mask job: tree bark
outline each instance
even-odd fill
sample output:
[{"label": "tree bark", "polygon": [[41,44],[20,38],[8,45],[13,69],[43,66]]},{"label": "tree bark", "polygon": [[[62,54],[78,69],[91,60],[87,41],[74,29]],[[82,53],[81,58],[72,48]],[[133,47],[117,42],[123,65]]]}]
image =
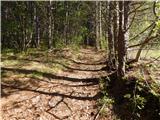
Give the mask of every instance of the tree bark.
[{"label": "tree bark", "polygon": [[52,49],[52,26],[51,28],[52,23],[51,12],[51,8],[52,2],[50,1],[49,0],[47,8],[48,18],[48,49]]},{"label": "tree bark", "polygon": [[[129,7],[130,1],[125,1],[124,4],[124,24],[123,25],[124,29],[123,27],[125,34],[124,32],[124,36],[126,43],[126,48],[125,49],[129,48],[128,47],[129,43],[129,28],[128,30],[129,26],[129,21],[130,23],[129,18]],[[127,50],[126,51],[126,60],[127,58]]]},{"label": "tree bark", "polygon": [[55,36],[55,20],[56,6],[56,2],[55,2],[53,3],[52,4],[52,9],[51,7],[52,11],[52,17],[51,15],[52,19],[52,27],[51,25],[52,29],[51,27],[52,31],[52,43],[54,48],[55,46],[56,42],[55,44],[55,38],[54,40]]},{"label": "tree bark", "polygon": [[112,29],[113,31],[112,26],[112,18],[113,16],[112,15],[113,7],[111,2],[108,2],[108,10],[109,8],[108,12],[109,10],[108,15],[108,52],[109,50],[108,57],[108,64],[110,68],[110,69],[114,68],[113,61],[115,59],[114,56],[114,48],[113,37],[113,33]]},{"label": "tree bark", "polygon": [[124,34],[123,25],[123,21],[124,17],[123,10],[124,2],[120,1],[119,2],[119,26],[118,41],[118,76],[121,80],[122,76],[123,78],[125,74],[125,69],[126,55],[126,42]]},{"label": "tree bark", "polygon": [[117,44],[118,38],[118,17],[117,19],[118,15],[117,10],[116,10],[117,8],[118,10],[117,2],[115,1],[113,2],[114,8],[115,8],[113,13],[113,33],[114,45],[114,49],[115,63],[115,67],[117,70],[117,63],[118,65],[117,61],[118,63],[117,59],[118,61],[117,54],[118,54],[117,51],[118,45],[117,47],[118,42]]},{"label": "tree bark", "polygon": [[100,48],[100,44],[99,46],[100,41],[99,37],[100,39],[99,28],[99,3],[100,2],[96,1],[96,16],[95,14],[96,20],[96,49],[99,50]]},{"label": "tree bark", "polygon": [[102,47],[102,5],[100,0],[99,5],[99,46],[101,50]]},{"label": "tree bark", "polygon": [[37,14],[37,11],[36,14],[36,37],[35,35],[36,39],[36,47],[39,47],[40,41],[40,27],[39,18]]},{"label": "tree bark", "polygon": [[65,15],[64,28],[63,34],[64,38],[64,42],[67,46],[68,42],[68,18],[69,14],[68,9],[68,1],[64,1],[64,6],[66,13],[65,11]]}]

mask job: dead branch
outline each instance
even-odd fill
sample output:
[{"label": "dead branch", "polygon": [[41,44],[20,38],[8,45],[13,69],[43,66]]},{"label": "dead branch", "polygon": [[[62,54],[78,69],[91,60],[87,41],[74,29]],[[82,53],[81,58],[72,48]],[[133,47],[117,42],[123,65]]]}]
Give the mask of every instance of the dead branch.
[{"label": "dead branch", "polygon": [[148,37],[142,42],[138,44],[129,46],[128,48],[132,48],[135,47],[146,44],[151,40],[159,36],[157,35],[155,36],[153,36],[149,38]]},{"label": "dead branch", "polygon": [[129,15],[135,12],[144,5],[144,3],[140,3],[138,7],[137,7],[133,10],[128,13],[128,15]]},{"label": "dead branch", "polygon": [[152,23],[146,28],[138,34],[129,40],[130,41],[138,37],[139,36],[151,27],[156,23],[154,22]]}]

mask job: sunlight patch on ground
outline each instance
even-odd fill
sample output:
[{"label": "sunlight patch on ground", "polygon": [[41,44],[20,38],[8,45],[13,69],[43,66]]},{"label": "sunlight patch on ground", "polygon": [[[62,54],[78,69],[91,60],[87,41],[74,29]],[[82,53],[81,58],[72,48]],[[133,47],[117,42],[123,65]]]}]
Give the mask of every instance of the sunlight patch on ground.
[{"label": "sunlight patch on ground", "polygon": [[1,64],[2,67],[9,66],[7,67],[11,66],[15,66],[19,64],[19,61],[15,60],[6,60],[2,62],[1,63]]},{"label": "sunlight patch on ground", "polygon": [[30,61],[30,62],[14,60],[3,60],[5,61],[1,62],[1,66],[4,67],[11,67],[24,69],[29,70],[36,70],[41,72],[45,72],[54,73],[61,71],[63,68],[64,67],[58,64],[54,63],[52,63],[46,64],[38,62]]}]

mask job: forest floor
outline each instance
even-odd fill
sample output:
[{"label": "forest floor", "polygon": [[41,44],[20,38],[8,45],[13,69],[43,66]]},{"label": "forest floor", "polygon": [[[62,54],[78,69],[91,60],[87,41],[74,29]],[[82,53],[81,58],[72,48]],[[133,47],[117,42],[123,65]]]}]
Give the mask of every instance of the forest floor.
[{"label": "forest floor", "polygon": [[2,96],[1,100],[2,110],[2,119],[5,120],[54,120],[58,119],[60,120],[64,119],[71,120],[92,120],[96,115],[98,111],[97,100],[101,96],[98,79],[104,76],[107,76],[107,72],[101,68],[105,67],[106,55],[104,51],[97,52],[93,49],[82,49],[78,52],[67,50],[69,49],[59,50],[55,50],[48,52],[35,51],[31,52],[26,55],[18,54],[16,55],[12,54],[8,54],[2,57]]},{"label": "forest floor", "polygon": [[[112,80],[111,83],[106,82],[106,78],[110,77],[111,73],[107,72],[104,68],[106,68],[106,51],[97,51],[92,48],[88,48],[77,50],[65,49],[55,49],[48,51],[35,50],[33,49],[24,53],[16,54],[10,53],[2,54],[2,65],[2,78],[1,82],[2,88],[1,93],[1,112],[3,120],[73,120],[92,120],[100,114],[97,120],[117,120],[118,118],[131,120],[133,112],[128,110],[134,105],[136,98],[136,107],[134,107],[134,114],[151,115],[151,117],[156,116],[156,120],[160,115],[157,117],[157,113],[160,113],[158,105],[157,100],[160,99],[157,95],[152,95],[155,93],[160,93],[160,73],[159,75],[160,67],[160,61],[154,59],[151,62],[147,60],[137,63],[128,66],[126,77],[129,81],[125,81],[125,88],[123,96],[127,97],[131,95],[135,99],[127,98],[123,100],[117,101],[117,95],[114,95],[115,87],[114,78],[109,78]],[[143,112],[139,112],[138,108],[143,109],[143,105],[147,103],[144,99],[154,104],[146,105],[147,111]],[[142,75],[147,79],[142,81]],[[143,64],[147,63],[142,67],[146,69],[141,69]],[[137,90],[142,88],[142,92]],[[141,80],[135,80],[134,75],[136,78]],[[109,87],[105,86],[110,83]],[[141,96],[137,98],[133,96]],[[101,107],[105,104],[105,108]],[[144,88],[146,93],[144,93],[143,89]],[[145,74],[141,74],[142,71]],[[143,120],[148,120],[147,118]],[[146,94],[146,96],[142,95]]]}]

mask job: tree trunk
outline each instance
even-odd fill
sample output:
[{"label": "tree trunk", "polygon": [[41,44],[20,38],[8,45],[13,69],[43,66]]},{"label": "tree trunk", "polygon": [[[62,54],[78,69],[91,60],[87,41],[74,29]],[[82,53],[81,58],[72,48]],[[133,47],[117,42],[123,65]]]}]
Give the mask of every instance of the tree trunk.
[{"label": "tree trunk", "polygon": [[40,41],[40,29],[39,22],[39,18],[37,14],[37,11],[36,13],[36,34],[35,32],[36,36],[35,35],[36,39],[36,47],[39,47]]},{"label": "tree trunk", "polygon": [[32,32],[30,34],[30,39],[29,37],[30,40],[27,44],[28,47],[31,42],[31,47],[36,47],[35,42],[35,33],[34,35],[35,29],[35,9],[34,2],[32,1],[30,2],[29,2],[30,16],[30,23],[32,28]]},{"label": "tree trunk", "polygon": [[[128,48],[129,40],[129,28],[128,30],[129,24],[129,7],[130,1],[125,1],[124,4],[124,25],[123,25],[125,33],[124,36],[125,34],[126,48],[126,50]],[[127,58],[127,50],[126,51],[126,60]]]},{"label": "tree trunk", "polygon": [[[56,6],[56,2],[54,2],[54,5],[52,2],[52,9],[51,7],[52,11],[52,17],[51,15],[52,19],[52,38],[53,36],[52,41],[54,48],[56,43],[55,42],[54,36],[55,38],[55,20]],[[53,9],[53,7],[54,7],[54,8]]]},{"label": "tree trunk", "polygon": [[119,26],[118,41],[118,76],[121,80],[122,76],[123,78],[125,74],[125,69],[126,55],[126,43],[124,33],[123,26],[123,22],[122,24],[124,16],[123,12],[123,8],[124,4],[122,1],[119,1]]},{"label": "tree trunk", "polygon": [[25,20],[23,15],[22,20],[21,26],[22,30],[22,36],[21,34],[22,39],[21,37],[22,42],[20,43],[22,43],[21,46],[21,51],[23,51],[25,47]]},{"label": "tree trunk", "polygon": [[34,46],[36,49],[37,45],[37,14],[36,16],[37,12],[36,6],[34,6],[34,21],[33,25],[34,29],[34,33],[31,33],[34,35],[33,40]]},{"label": "tree trunk", "polygon": [[96,16],[95,14],[96,20],[96,49],[99,50],[100,48],[100,44],[99,46],[100,41],[99,37],[100,39],[99,28],[99,3],[100,2],[96,1]]},{"label": "tree trunk", "polygon": [[99,44],[101,50],[102,47],[102,5],[100,0],[99,5]]},{"label": "tree trunk", "polygon": [[68,37],[68,14],[69,16],[68,9],[68,1],[64,1],[64,6],[66,13],[65,11],[65,16],[64,29],[63,35],[64,37],[64,42],[67,46],[68,42],[68,39],[67,41]]},{"label": "tree trunk", "polygon": [[108,13],[108,52],[109,50],[108,57],[108,64],[111,70],[114,66],[113,63],[114,58],[115,60],[114,55],[114,47],[113,38],[112,23],[112,12],[113,8],[111,2],[108,2],[108,10],[109,8]]},{"label": "tree trunk", "polygon": [[47,13],[48,11],[48,49],[52,49],[52,26],[51,28],[52,23],[51,12],[51,6],[52,4],[51,3],[53,2],[49,1],[48,4],[47,11],[48,9]]},{"label": "tree trunk", "polygon": [[[117,63],[118,65],[117,61],[118,63],[117,59],[118,61],[117,54],[117,49],[118,45],[117,47],[118,42],[117,44],[118,38],[117,39],[118,35],[118,23],[117,14],[118,16],[117,10],[114,9],[113,16],[113,34],[114,44],[114,48],[115,62],[115,67],[117,70]],[[115,1],[113,2],[114,8],[118,9],[117,2]]]}]

